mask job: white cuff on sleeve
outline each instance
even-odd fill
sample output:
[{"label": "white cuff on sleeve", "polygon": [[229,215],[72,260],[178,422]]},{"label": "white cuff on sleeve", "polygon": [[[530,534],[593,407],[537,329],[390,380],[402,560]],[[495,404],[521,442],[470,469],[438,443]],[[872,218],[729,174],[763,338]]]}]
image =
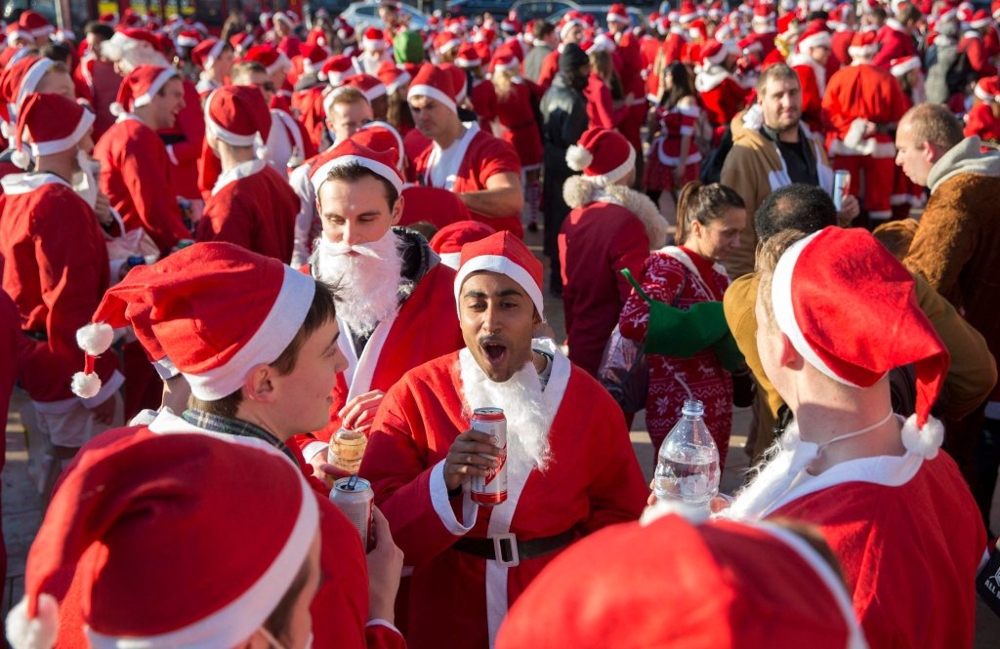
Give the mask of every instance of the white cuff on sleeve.
[{"label": "white cuff on sleeve", "polygon": [[371,620],[366,623],[366,628],[372,626],[382,626],[386,627],[390,629],[397,634],[401,635],[402,637],[402,633],[391,623],[386,620],[380,618],[376,618]]},{"label": "white cuff on sleeve", "polygon": [[478,512],[478,505],[472,502],[467,490],[463,490],[463,505],[462,510],[463,522],[459,522],[455,516],[448,494],[448,490],[444,478],[443,470],[445,461],[443,459],[432,468],[429,487],[432,504],[442,523],[449,532],[455,535],[463,535],[472,529],[475,524]]},{"label": "white cuff on sleeve", "polygon": [[329,444],[321,441],[313,441],[305,446],[302,451],[304,459],[308,462],[311,462],[312,458],[318,453],[327,449]]}]

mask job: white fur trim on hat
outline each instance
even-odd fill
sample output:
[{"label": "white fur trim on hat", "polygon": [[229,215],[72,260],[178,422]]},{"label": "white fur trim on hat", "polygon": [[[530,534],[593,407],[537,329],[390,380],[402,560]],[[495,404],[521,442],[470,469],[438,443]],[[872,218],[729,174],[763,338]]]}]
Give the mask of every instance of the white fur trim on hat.
[{"label": "white fur trim on hat", "polygon": [[278,295],[267,316],[248,342],[225,364],[198,374],[182,372],[190,385],[192,394],[203,402],[217,400],[235,392],[241,388],[249,370],[256,365],[271,363],[278,358],[294,337],[303,322],[312,302],[315,291],[315,282],[312,277],[286,266],[283,281]]},{"label": "white fur trim on hat", "polygon": [[793,244],[780,258],[773,273],[771,297],[775,319],[780,329],[789,339],[794,348],[811,365],[825,375],[839,383],[853,387],[860,387],[836,374],[816,353],[806,340],[795,317],[792,298],[792,277],[799,258],[806,247],[821,232],[816,232]]},{"label": "white fur trim on hat", "polygon": [[520,69],[520,62],[517,57],[511,57],[510,62],[505,64],[498,61],[493,68],[498,71],[502,71],[506,72],[515,71]]},{"label": "white fur trim on hat", "polygon": [[[186,647],[190,649],[206,649],[237,646],[253,634],[266,620],[299,572],[313,542],[319,525],[319,511],[311,489],[300,477],[301,503],[295,523],[285,544],[266,571],[241,595],[220,609],[185,627],[157,635],[135,638],[120,638],[101,634],[90,628],[85,629],[90,645],[95,649],[118,649],[122,647],[149,649],[166,649],[176,647]],[[303,272],[291,271],[307,277]]]},{"label": "white fur trim on hat", "polygon": [[386,90],[389,95],[394,94],[398,89],[412,80],[412,76],[404,70],[396,79],[386,86]]},{"label": "white fur trim on hat", "polygon": [[133,97],[133,108],[147,105],[151,103],[154,96],[164,87],[167,82],[176,77],[180,78],[176,69],[171,66],[164,69],[154,80],[145,94]]},{"label": "white fur trim on hat", "polygon": [[311,175],[315,191],[318,195],[320,187],[327,178],[328,172],[334,169],[352,164],[357,164],[371,171],[391,183],[397,192],[401,192],[403,185],[402,179],[396,170],[382,163],[367,157],[352,155],[343,155],[331,160],[317,168]]},{"label": "white fur trim on hat", "polygon": [[457,106],[455,100],[439,89],[429,85],[414,85],[409,88],[407,95],[407,100],[420,96],[426,96],[438,101],[457,113]]},{"label": "white fur trim on hat", "polygon": [[59,624],[59,606],[57,601],[53,596],[46,593],[41,593],[38,602],[37,616],[29,621],[27,617],[27,608],[28,602],[26,596],[10,611],[6,619],[6,635],[14,649],[49,649],[55,645]]},{"label": "white fur trim on hat", "polygon": [[944,427],[941,421],[929,415],[923,427],[919,428],[917,424],[916,414],[913,414],[904,422],[901,433],[903,445],[910,452],[927,459],[933,459],[938,453],[944,438]]},{"label": "white fur trim on hat", "polygon": [[465,280],[473,273],[483,271],[498,273],[511,278],[525,290],[532,301],[540,317],[544,320],[544,311],[542,291],[528,270],[507,257],[496,255],[482,255],[470,259],[457,270],[454,286],[456,304],[460,311],[460,293]]},{"label": "white fur trim on hat", "polygon": [[900,77],[914,70],[921,69],[921,63],[919,57],[914,56],[912,57],[908,57],[907,60],[902,63],[892,66],[890,71],[893,76]]},{"label": "white fur trim on hat", "polygon": [[705,57],[705,61],[711,65],[721,65],[731,53],[728,46],[724,43],[720,50],[712,56]]},{"label": "white fur trim on hat", "polygon": [[223,49],[226,44],[226,40],[219,38],[210,50],[205,61],[205,70],[211,70],[221,54]]},{"label": "white fur trim on hat", "polygon": [[[604,174],[598,175],[588,175],[584,173],[581,178],[600,187],[603,187],[611,185],[623,178],[635,167],[636,154],[635,149],[629,144],[629,155],[624,163]],[[571,152],[567,151],[567,160]],[[593,158],[591,153],[591,159]]]},{"label": "white fur trim on hat", "polygon": [[831,37],[829,33],[830,32],[822,31],[808,37],[801,39],[798,44],[800,52],[805,52],[812,48],[821,47],[831,48]]},{"label": "white fur trim on hat", "polygon": [[[70,135],[58,140],[36,143],[32,141],[30,147],[33,155],[37,157],[51,155],[69,150],[82,140],[84,136],[88,133],[95,121],[95,115],[90,110],[84,109],[79,122],[74,130]],[[31,133],[26,128],[26,132]]]},{"label": "white fur trim on hat", "polygon": [[851,57],[855,59],[864,59],[866,60],[872,58],[878,51],[878,44],[869,44],[871,45],[859,46],[851,46],[848,48],[848,52]]},{"label": "white fur trim on hat", "polygon": [[[55,62],[56,61],[46,58],[41,58],[33,64],[23,78],[17,93],[15,107],[19,111],[22,106],[27,95],[34,93],[37,85]],[[12,122],[16,120],[16,115],[10,115]]]},{"label": "white fur trim on hat", "polygon": [[974,95],[982,101],[984,102],[995,103],[997,102],[997,96],[987,92],[981,88],[981,84],[976,83],[974,89]]}]

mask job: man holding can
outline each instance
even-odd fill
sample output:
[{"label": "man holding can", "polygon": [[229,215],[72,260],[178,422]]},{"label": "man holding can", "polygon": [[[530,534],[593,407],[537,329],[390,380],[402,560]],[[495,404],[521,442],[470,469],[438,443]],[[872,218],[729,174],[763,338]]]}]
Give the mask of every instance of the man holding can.
[{"label": "man holding can", "polygon": [[[510,604],[545,566],[574,540],[606,525],[638,518],[647,492],[619,408],[595,380],[570,362],[550,339],[532,339],[534,329],[543,322],[541,264],[517,236],[502,232],[465,246],[454,287],[466,347],[409,371],[386,395],[374,423],[360,475],[372,481],[377,504],[384,513],[413,573],[410,589],[407,642],[410,647],[488,648]],[[500,468],[506,461],[507,499],[490,508],[473,502],[469,483]],[[506,417],[506,454],[487,433],[469,430],[473,411],[499,407]]]}]

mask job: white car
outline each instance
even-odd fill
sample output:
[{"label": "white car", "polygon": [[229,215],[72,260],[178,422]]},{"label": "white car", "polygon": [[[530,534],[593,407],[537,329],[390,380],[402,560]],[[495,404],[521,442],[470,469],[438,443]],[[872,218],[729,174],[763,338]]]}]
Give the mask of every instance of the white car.
[{"label": "white car", "polygon": [[[379,2],[353,2],[339,16],[356,29],[360,38],[364,30],[370,27],[384,29],[385,25],[378,15]],[[410,28],[416,31],[423,30],[427,25],[428,17],[411,6],[406,4],[400,4],[400,12],[404,14],[403,19],[407,21]]]}]

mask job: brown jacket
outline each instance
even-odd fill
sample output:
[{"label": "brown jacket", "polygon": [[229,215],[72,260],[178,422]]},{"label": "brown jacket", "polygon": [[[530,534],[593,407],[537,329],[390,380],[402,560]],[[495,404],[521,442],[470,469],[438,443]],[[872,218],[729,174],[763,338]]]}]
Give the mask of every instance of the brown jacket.
[{"label": "brown jacket", "polygon": [[[928,318],[951,355],[951,362],[937,406],[941,414],[950,419],[960,419],[972,411],[986,399],[997,380],[997,367],[983,336],[959,315],[951,304],[935,291],[922,277],[915,275],[915,292],[919,306]],[[738,345],[758,385],[759,404],[766,400],[768,408],[758,407],[758,425],[753,457],[758,458],[773,440],[773,429],[778,410],[783,402],[764,373],[756,343],[757,323],[754,310],[759,282],[755,273],[738,279],[731,284],[724,297],[724,309],[727,321]]]}]

